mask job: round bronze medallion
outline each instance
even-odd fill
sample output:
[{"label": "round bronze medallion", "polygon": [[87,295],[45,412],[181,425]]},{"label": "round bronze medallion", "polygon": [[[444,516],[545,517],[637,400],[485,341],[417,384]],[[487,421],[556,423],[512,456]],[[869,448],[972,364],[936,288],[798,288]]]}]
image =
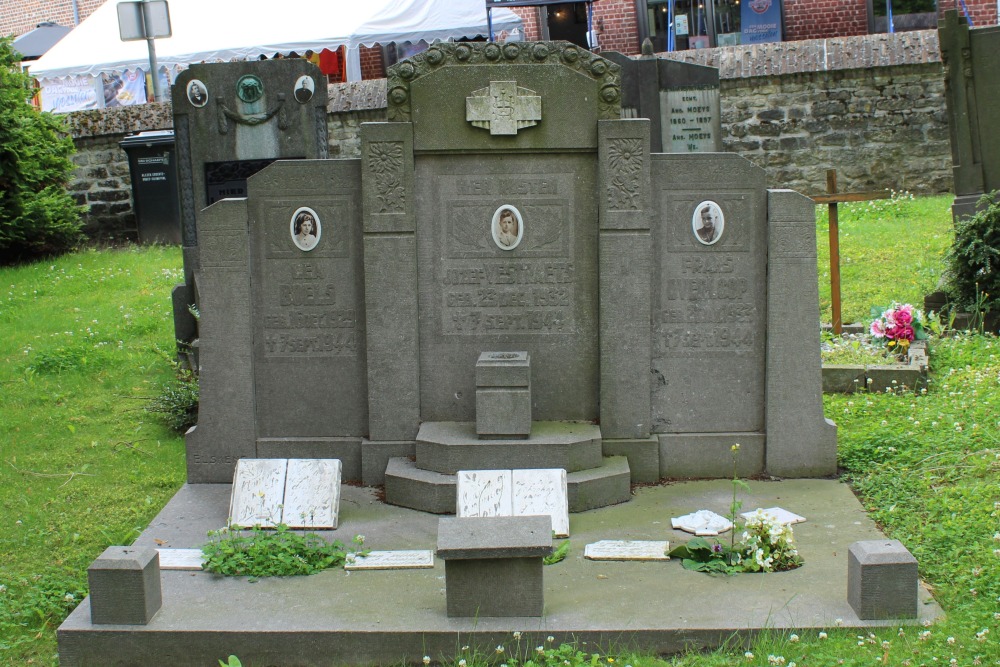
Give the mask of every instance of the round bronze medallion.
[{"label": "round bronze medallion", "polygon": [[236,88],[239,99],[246,103],[252,103],[260,100],[263,95],[263,84],[259,77],[255,75],[245,75],[238,80]]}]

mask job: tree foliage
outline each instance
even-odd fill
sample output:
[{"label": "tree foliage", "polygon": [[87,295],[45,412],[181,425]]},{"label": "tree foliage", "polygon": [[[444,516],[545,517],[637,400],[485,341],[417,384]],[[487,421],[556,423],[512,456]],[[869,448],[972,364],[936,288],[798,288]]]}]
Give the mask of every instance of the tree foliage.
[{"label": "tree foliage", "polygon": [[26,102],[32,95],[31,78],[20,70],[20,56],[14,51],[9,38],[0,38],[0,264],[9,264],[41,256],[58,254],[70,250],[82,239],[80,209],[65,189],[74,168],[70,158],[75,149],[60,120],[51,114],[37,111]]}]

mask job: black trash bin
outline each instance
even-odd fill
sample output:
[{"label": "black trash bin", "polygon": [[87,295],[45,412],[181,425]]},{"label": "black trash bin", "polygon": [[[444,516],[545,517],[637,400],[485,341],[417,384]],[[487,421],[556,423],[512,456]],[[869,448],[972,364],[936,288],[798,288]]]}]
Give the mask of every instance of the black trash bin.
[{"label": "black trash bin", "polygon": [[181,244],[181,226],[180,221],[174,134],[172,130],[142,132],[125,137],[119,144],[127,153],[132,186],[133,205],[137,222],[139,243],[144,244],[154,243]]}]

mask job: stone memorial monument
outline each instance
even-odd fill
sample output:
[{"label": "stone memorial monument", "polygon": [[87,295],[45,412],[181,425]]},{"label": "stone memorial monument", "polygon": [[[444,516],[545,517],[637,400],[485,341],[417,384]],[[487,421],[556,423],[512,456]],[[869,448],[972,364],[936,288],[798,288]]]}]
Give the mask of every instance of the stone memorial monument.
[{"label": "stone memorial monument", "polygon": [[[582,626],[576,611],[587,605],[596,568],[664,568],[666,513],[638,501],[584,518],[572,514],[631,500],[631,482],[733,476],[732,445],[740,443],[737,474],[811,479],[836,473],[836,430],[822,414],[814,205],[791,190],[767,190],[763,171],[734,153],[660,153],[652,149],[650,120],[621,117],[621,66],[570,43],[439,43],[389,69],[387,122],[363,124],[360,159],[327,159],[301,142],[311,121],[319,133],[321,87],[307,94],[311,68],[270,79],[252,62],[190,69],[173,93],[187,165],[203,174],[188,195],[198,244],[187,249],[200,312],[200,407],[198,424],[186,434],[188,482],[141,539],[169,547],[196,547],[195,528],[228,518],[250,526],[268,519],[367,535],[382,551],[368,562],[370,571],[253,585],[170,568],[160,574],[166,594],[144,596],[132,620],[96,616],[85,602],[60,628],[60,660],[70,666],[99,663],[111,653],[124,665],[158,655],[164,663],[213,662],[235,648],[253,662],[412,662],[453,649],[468,633],[495,646],[509,626],[480,623],[483,616],[535,617],[537,631],[572,638]],[[669,615],[679,589],[659,574],[651,579],[616,578],[613,584],[651,587],[654,601],[602,616],[591,642],[660,626],[640,614]],[[208,203],[206,162],[257,160],[266,135],[294,153],[247,176],[245,196]],[[125,570],[133,593],[146,592],[159,559],[144,555],[101,565],[111,587]],[[542,564],[555,531],[591,545],[591,560],[572,555],[547,587]],[[384,487],[384,493],[340,486],[340,481]],[[651,519],[639,534],[630,509]],[[728,624],[701,637],[732,634]]]},{"label": "stone memorial monument", "polygon": [[196,64],[181,73],[172,87],[172,103],[179,174],[179,191],[185,283],[175,288],[173,295],[175,338],[183,344],[190,344],[199,337],[198,324],[189,309],[197,303],[198,240],[196,219],[205,207],[224,198],[246,197],[246,182],[249,177],[277,159],[306,158],[326,158],[328,154],[326,107],[328,95],[325,77],[314,64],[302,59],[281,59],[241,63]]},{"label": "stone memorial monument", "polygon": [[694,153],[722,151],[722,139],[719,72],[717,68],[660,58],[652,54],[652,46],[648,41],[643,46],[643,56],[632,58],[617,52],[605,52],[601,55],[622,67],[622,117],[627,118],[647,118],[650,122],[650,150],[654,153]]},{"label": "stone memorial monument", "polygon": [[945,89],[952,148],[955,200],[952,210],[954,220],[973,215],[979,198],[984,194],[1000,188],[1000,139],[989,124],[1000,116],[1000,71],[996,67],[1000,54],[1000,25],[970,29],[965,17],[960,17],[956,9],[945,10],[938,32],[943,64],[945,71]]},{"label": "stone memorial monument", "polygon": [[[230,482],[239,458],[339,458],[344,479],[385,486],[387,502],[439,513],[455,513],[458,471],[565,469],[570,512],[629,500],[629,481],[731,475],[730,445],[741,443],[740,473],[810,478],[835,473],[835,428],[821,416],[818,330],[800,324],[818,313],[813,206],[794,192],[766,189],[763,171],[735,154],[668,154],[651,151],[649,119],[621,119],[621,67],[568,43],[444,44],[390,68],[388,122],[362,126],[362,159],[276,161],[248,179],[246,198],[220,200],[197,214],[202,400],[199,423],[187,436],[189,482]],[[236,124],[227,102],[217,102],[209,142],[226,143],[258,126]],[[178,85],[209,79],[208,106],[214,89],[256,94],[246,75],[227,65],[229,84],[193,70]],[[258,103],[257,113],[280,119],[284,108],[302,104],[281,92]],[[183,114],[198,111],[196,103],[178,98]],[[281,87],[261,78],[265,91]]]}]

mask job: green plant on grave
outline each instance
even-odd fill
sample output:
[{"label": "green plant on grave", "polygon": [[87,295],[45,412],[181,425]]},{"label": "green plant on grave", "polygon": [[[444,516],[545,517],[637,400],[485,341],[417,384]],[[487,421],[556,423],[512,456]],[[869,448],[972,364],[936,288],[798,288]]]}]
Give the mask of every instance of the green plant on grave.
[{"label": "green plant on grave", "polygon": [[[245,576],[253,580],[264,577],[306,575],[313,574],[329,568],[343,566],[349,553],[340,541],[328,542],[315,533],[298,534],[284,524],[280,524],[273,530],[264,530],[259,525],[245,531],[233,525],[207,534],[212,539],[201,548],[206,559],[203,566],[206,571],[226,576]],[[365,536],[357,535],[352,541],[357,547],[352,553],[367,556],[368,550],[362,550]]]},{"label": "green plant on grave", "polygon": [[569,552],[570,544],[570,540],[564,540],[550,555],[543,557],[543,565],[553,565],[564,560]]},{"label": "green plant on grave", "polygon": [[978,204],[979,210],[975,215],[959,220],[955,227],[954,241],[947,255],[948,277],[947,291],[954,306],[967,312],[974,313],[980,317],[1000,307],[1000,191],[995,191],[982,197]]},{"label": "green plant on grave", "polygon": [[231,654],[228,658],[227,662],[223,662],[220,658],[219,663],[220,667],[242,667],[242,663],[237,656]]},{"label": "green plant on grave", "polygon": [[21,71],[20,56],[13,48],[10,38],[0,38],[0,264],[11,264],[42,256],[59,254],[69,251],[82,240],[80,215],[81,207],[76,204],[66,190],[74,167],[70,159],[75,149],[61,120],[49,113],[39,112],[27,103],[34,93],[30,77]]},{"label": "green plant on grave", "polygon": [[761,510],[756,511],[747,519],[739,542],[735,539],[739,526],[737,521],[742,502],[738,497],[738,490],[749,491],[749,487],[738,476],[737,465],[740,446],[737,442],[731,448],[733,463],[733,494],[728,518],[732,524],[729,545],[697,536],[671,550],[668,555],[682,560],[682,566],[686,569],[713,574],[735,574],[743,572],[770,572],[798,568],[803,562],[794,545],[791,525],[783,524]]},{"label": "green plant on grave", "polygon": [[161,386],[159,394],[150,401],[144,410],[157,416],[166,426],[179,433],[183,433],[196,424],[198,419],[199,401],[199,386],[198,379],[193,372],[175,363],[175,377]]}]

